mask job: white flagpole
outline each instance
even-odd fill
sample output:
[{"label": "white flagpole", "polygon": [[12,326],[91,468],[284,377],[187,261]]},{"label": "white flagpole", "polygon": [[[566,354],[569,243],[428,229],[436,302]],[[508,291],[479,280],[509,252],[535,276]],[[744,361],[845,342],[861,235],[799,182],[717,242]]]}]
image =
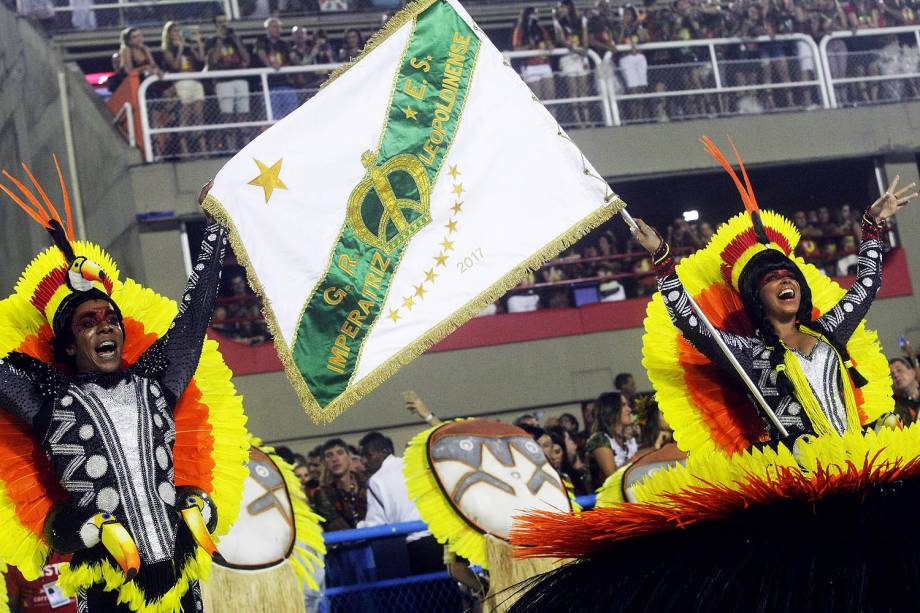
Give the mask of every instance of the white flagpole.
[{"label": "white flagpole", "polygon": [[[783,437],[788,437],[788,432],[780,422],[775,414],[769,406],[760,391],[743,369],[725,343],[720,333],[713,325],[689,292],[685,292],[694,311],[707,328],[718,346],[737,374],[745,384],[751,394],[769,419]],[[620,212],[624,220],[633,231],[638,231],[638,226],[624,207]]]}]

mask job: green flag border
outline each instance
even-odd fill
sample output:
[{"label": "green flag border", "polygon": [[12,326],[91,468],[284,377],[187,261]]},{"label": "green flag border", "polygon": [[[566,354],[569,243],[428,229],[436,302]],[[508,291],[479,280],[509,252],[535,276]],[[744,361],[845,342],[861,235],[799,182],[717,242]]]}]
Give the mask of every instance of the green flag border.
[{"label": "green flag border", "polygon": [[[616,194],[610,191],[605,180],[591,172],[585,163],[584,173],[595,178],[607,185],[607,195],[602,206],[549,242],[486,289],[382,363],[323,408],[314,398],[293,359],[292,352],[281,332],[269,298],[261,284],[235,224],[219,200],[209,194],[201,205],[204,210],[230,231],[230,243],[238,261],[245,268],[249,285],[262,298],[264,314],[283,368],[304,409],[316,425],[331,423],[337,417],[395,374],[396,372],[517,285],[528,275],[626,207],[626,203]],[[416,0],[391,18],[380,31],[371,37],[358,57],[332,74],[322,86],[324,88],[372,51],[400,28],[433,4],[442,0]],[[571,143],[570,139],[559,129],[559,136]],[[473,30],[479,37],[481,30],[473,23]]]}]

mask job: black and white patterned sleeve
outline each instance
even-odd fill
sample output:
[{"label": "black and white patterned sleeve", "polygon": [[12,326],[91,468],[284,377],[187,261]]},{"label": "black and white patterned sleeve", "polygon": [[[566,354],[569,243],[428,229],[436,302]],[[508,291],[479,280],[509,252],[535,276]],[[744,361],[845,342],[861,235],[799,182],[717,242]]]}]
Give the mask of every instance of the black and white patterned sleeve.
[{"label": "black and white patterned sleeve", "polygon": [[[655,266],[659,289],[665,306],[673,323],[690,343],[714,363],[731,373],[735,372],[733,367],[712,335],[708,327],[698,317],[691,304],[686,291],[676,272],[669,246],[665,242],[655,255]],[[754,351],[752,339],[724,331],[718,331],[726,345],[744,370],[749,373],[753,371]]]},{"label": "black and white patterned sleeve", "polygon": [[[30,367],[34,363],[44,364],[33,358],[14,352],[0,359],[0,409],[13,415],[31,428],[35,425],[34,421],[44,405],[46,399],[52,397],[56,393],[54,380],[54,376],[41,376],[40,372]],[[44,365],[48,370],[51,366]],[[43,392],[42,387],[47,387]]]},{"label": "black and white patterned sleeve", "polygon": [[179,311],[165,336],[155,343],[139,361],[152,370],[159,372],[159,380],[168,393],[171,407],[177,401],[190,381],[197,367],[201,352],[216,300],[228,234],[226,228],[214,223],[206,228],[200,252],[179,305]]},{"label": "black and white patterned sleeve", "polygon": [[862,240],[859,248],[856,280],[837,304],[816,322],[825,330],[834,336],[837,341],[845,345],[867,313],[880,288],[882,280],[882,253],[881,234],[883,227],[865,213],[862,223]]}]

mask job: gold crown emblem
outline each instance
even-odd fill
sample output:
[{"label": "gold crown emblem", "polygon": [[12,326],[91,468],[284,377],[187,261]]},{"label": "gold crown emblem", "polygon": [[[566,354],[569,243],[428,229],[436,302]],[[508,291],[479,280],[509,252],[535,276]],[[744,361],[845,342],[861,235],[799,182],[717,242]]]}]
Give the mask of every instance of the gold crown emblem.
[{"label": "gold crown emblem", "polygon": [[413,154],[399,154],[378,166],[376,153],[367,150],[362,156],[362,163],[368,171],[349,196],[347,214],[348,223],[359,239],[366,244],[379,248],[388,254],[407,243],[411,237],[430,222],[430,189],[428,175],[421,161]]}]

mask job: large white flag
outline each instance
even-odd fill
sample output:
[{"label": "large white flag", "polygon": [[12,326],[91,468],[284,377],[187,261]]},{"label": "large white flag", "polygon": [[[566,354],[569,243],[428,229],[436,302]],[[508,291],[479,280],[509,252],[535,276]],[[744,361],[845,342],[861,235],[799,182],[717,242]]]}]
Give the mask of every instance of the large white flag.
[{"label": "large white flag", "polygon": [[221,169],[204,207],[231,228],[234,251],[247,268],[251,284],[262,296],[279,355],[302,402],[315,421],[330,421],[431,345],[516,285],[528,270],[537,267],[619,210],[622,203],[460,5],[451,0],[422,0],[395,16],[350,67],[334,76],[314,98],[245,147]]}]

